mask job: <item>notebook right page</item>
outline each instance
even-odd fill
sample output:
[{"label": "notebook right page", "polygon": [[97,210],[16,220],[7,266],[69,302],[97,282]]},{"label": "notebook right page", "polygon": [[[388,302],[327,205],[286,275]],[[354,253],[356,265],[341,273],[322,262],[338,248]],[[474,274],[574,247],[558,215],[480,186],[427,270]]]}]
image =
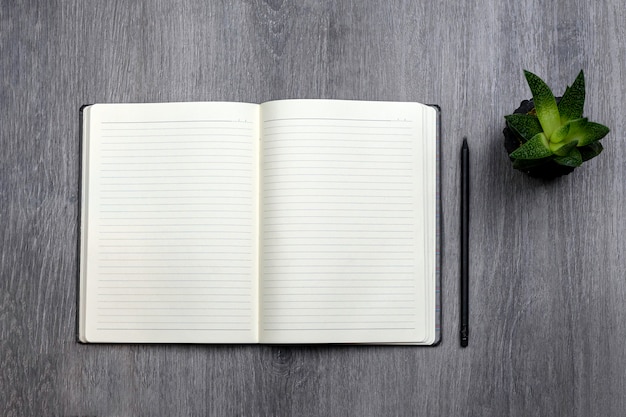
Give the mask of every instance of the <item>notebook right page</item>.
[{"label": "notebook right page", "polygon": [[288,100],[265,103],[261,108],[262,139],[261,144],[261,217],[260,338],[262,343],[387,343],[430,344],[435,340],[435,275],[434,271],[435,179],[435,150],[436,111],[431,107],[415,103],[314,100]]}]

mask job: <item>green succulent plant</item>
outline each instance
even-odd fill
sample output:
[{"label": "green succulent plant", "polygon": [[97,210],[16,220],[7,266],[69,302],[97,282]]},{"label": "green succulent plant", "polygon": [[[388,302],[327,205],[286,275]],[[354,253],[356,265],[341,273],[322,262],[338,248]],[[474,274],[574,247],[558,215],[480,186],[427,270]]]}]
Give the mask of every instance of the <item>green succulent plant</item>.
[{"label": "green succulent plant", "polygon": [[519,141],[519,147],[509,154],[515,168],[526,171],[545,164],[556,164],[571,170],[599,154],[604,149],[599,141],[609,133],[609,128],[601,124],[592,122],[582,116],[585,97],[585,83],[582,69],[573,84],[567,87],[562,97],[558,101],[544,81],[534,74],[525,70],[524,74],[532,93],[534,108],[526,113],[516,113],[505,116],[507,126]]}]

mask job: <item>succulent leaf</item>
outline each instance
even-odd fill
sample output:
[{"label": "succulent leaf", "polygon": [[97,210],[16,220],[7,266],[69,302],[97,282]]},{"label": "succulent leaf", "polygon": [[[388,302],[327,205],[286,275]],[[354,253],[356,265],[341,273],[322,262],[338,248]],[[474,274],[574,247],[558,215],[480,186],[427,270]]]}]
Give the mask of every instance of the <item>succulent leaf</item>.
[{"label": "succulent leaf", "polygon": [[565,125],[570,126],[570,128],[568,138],[572,137],[580,132],[584,131],[588,123],[588,118],[576,118],[578,119],[573,119],[565,123]]},{"label": "succulent leaf", "polygon": [[550,142],[553,143],[557,143],[561,142],[566,138],[569,133],[570,129],[570,125],[568,124],[564,124],[564,125],[555,130],[555,131],[550,138]]},{"label": "succulent leaf", "polygon": [[558,156],[564,156],[568,155],[577,145],[579,141],[575,140],[570,142],[564,143],[550,144],[550,147],[554,154]]},{"label": "succulent leaf", "polygon": [[508,126],[527,141],[531,139],[537,134],[543,131],[540,123],[538,118],[536,116],[527,114],[520,114],[518,113],[505,116],[506,121]]},{"label": "succulent leaf", "polygon": [[580,132],[574,136],[571,137],[578,139],[579,146],[584,146],[597,141],[601,139],[609,133],[610,129],[604,125],[592,122],[588,122]]},{"label": "succulent leaf", "polygon": [[551,155],[550,157],[538,159],[517,159],[513,161],[513,166],[515,169],[524,170],[539,166],[553,159]]},{"label": "succulent leaf", "polygon": [[548,141],[544,133],[539,133],[530,140],[525,143],[509,155],[511,158],[524,160],[544,158],[553,155],[553,153],[550,149]]},{"label": "succulent leaf", "polygon": [[552,134],[561,124],[561,120],[555,98],[552,92],[545,82],[536,75],[528,71],[524,70],[525,76],[532,93],[536,111],[539,120],[547,138],[550,138]]},{"label": "succulent leaf", "polygon": [[568,143],[575,140],[579,141],[584,134],[588,122],[588,118],[581,118],[577,119],[571,120],[566,123],[554,133],[552,139],[551,137],[551,142],[556,143],[563,141],[566,143]]},{"label": "succulent leaf", "polygon": [[582,117],[585,98],[585,84],[583,71],[581,70],[571,87],[567,87],[565,92],[558,104],[558,109],[562,123]]},{"label": "succulent leaf", "polygon": [[583,161],[582,160],[582,156],[580,152],[577,148],[573,148],[568,155],[562,156],[558,156],[554,158],[554,161],[561,165],[572,167],[577,167],[581,165]]},{"label": "succulent leaf", "polygon": [[581,154],[583,162],[591,159],[597,156],[602,152],[603,148],[602,144],[597,141],[588,145],[577,148]]}]

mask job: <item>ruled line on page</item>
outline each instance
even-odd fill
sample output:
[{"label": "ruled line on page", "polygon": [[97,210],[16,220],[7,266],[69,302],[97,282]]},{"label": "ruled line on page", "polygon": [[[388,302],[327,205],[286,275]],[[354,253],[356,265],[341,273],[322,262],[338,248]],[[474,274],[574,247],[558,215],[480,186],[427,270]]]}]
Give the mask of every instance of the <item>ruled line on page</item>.
[{"label": "ruled line on page", "polygon": [[227,328],[207,327],[195,327],[191,328],[187,327],[135,327],[123,328],[116,326],[114,327],[96,327],[97,330],[105,330],[126,331],[130,331],[135,332],[139,330],[160,331],[169,331],[167,332],[179,331],[186,332],[191,330],[195,331],[204,332],[213,332],[217,331],[222,332],[248,332],[252,329],[248,327],[236,329]]},{"label": "ruled line on page", "polygon": [[[385,119],[354,118],[325,117],[287,117],[283,118],[278,118],[268,119],[264,120],[264,123],[268,123],[284,121],[301,121],[305,120],[326,121],[339,121],[343,122],[347,121],[366,122],[382,122],[386,124],[396,122],[400,124],[405,123],[411,123],[411,120]],[[317,124],[313,127],[318,127],[321,125]]]},{"label": "ruled line on page", "polygon": [[239,120],[225,119],[221,120],[217,119],[181,119],[175,120],[145,120],[141,121],[131,120],[127,121],[115,120],[108,120],[100,122],[104,125],[115,124],[130,124],[134,125],[143,124],[149,124],[153,123],[158,124],[168,124],[191,123],[229,123],[246,124],[250,124],[251,122],[247,120]]},{"label": "ruled line on page", "polygon": [[[321,127],[325,127],[349,129],[379,129],[384,130],[388,129],[388,124],[382,125],[379,123],[374,123],[369,125],[360,120],[360,123],[356,124],[346,124],[346,119],[338,119],[343,123],[331,124],[321,124],[320,121],[325,119],[311,119],[316,121],[318,123],[310,123],[310,124],[298,122],[297,127],[315,128],[318,129]],[[264,127],[265,130],[278,129],[282,129],[286,126],[273,123]],[[396,130],[407,130],[412,128],[409,126],[398,125],[393,127]],[[265,120],[265,122],[276,122],[280,120],[275,119],[273,120]],[[301,120],[308,120],[306,119],[298,119]]]},{"label": "ruled line on page", "polygon": [[[159,131],[166,130],[176,130],[177,132],[183,130],[191,130],[204,129],[204,127],[185,127],[181,126],[173,127],[166,127],[161,126],[157,127],[151,128],[146,127],[132,128],[126,127],[128,128],[102,128],[101,131],[133,131],[138,130],[136,131],[159,130]],[[221,126],[219,130],[240,130],[249,131],[252,129],[249,127],[225,127]]]},{"label": "ruled line on page", "polygon": [[344,137],[347,135],[350,136],[367,136],[386,137],[384,136],[400,137],[404,136],[409,137],[412,135],[409,133],[406,134],[402,133],[386,133],[381,132],[373,133],[362,132],[346,131],[332,131],[328,132],[320,131],[311,132],[307,131],[281,131],[277,132],[264,133],[264,137],[270,137],[276,135],[301,135],[313,135],[317,136],[328,135],[338,135]]},{"label": "ruled line on page", "polygon": [[[138,140],[136,141],[128,140],[110,141],[103,143],[101,151],[105,151],[114,149],[117,150],[123,149],[132,150],[139,150],[146,149],[143,147],[131,147],[131,145],[145,145],[150,147],[150,149],[157,150],[168,150],[168,149],[155,146],[164,144],[181,146],[183,150],[186,144],[201,144],[207,146],[212,146],[207,143],[205,139],[200,138],[195,140],[187,139],[183,141],[175,140],[165,140],[161,139],[157,140],[151,139],[150,141],[144,140]],[[247,144],[247,142],[231,142],[230,146],[241,143],[242,144]],[[229,150],[229,148],[214,147],[217,149]],[[243,149],[239,148],[235,148],[230,150],[245,150],[245,146]],[[122,147],[117,146],[122,144]]]},{"label": "ruled line on page", "polygon": [[177,138],[186,137],[201,137],[205,138],[210,137],[237,137],[246,138],[250,135],[236,134],[231,134],[225,133],[213,134],[204,132],[202,133],[193,134],[191,133],[183,134],[179,133],[171,134],[151,134],[139,135],[141,134],[124,135],[118,134],[102,135],[103,138],[143,138],[166,137],[173,137]]}]

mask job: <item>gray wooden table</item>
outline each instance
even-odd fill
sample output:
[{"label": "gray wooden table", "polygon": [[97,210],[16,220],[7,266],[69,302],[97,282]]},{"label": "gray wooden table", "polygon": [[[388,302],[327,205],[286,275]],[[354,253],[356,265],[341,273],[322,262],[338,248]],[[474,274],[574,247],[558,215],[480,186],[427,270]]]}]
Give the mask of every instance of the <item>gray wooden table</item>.
[{"label": "gray wooden table", "polygon": [[[361,416],[623,416],[626,411],[626,153],[624,145],[626,84],[626,5],[620,0],[536,2],[487,0],[483,2],[342,0],[120,1],[0,1],[0,416],[70,415]],[[439,347],[320,347],[145,345],[82,345],[75,342],[79,157],[78,109],[82,103],[219,100],[257,102],[281,98],[330,98],[437,102],[442,107],[443,289],[443,340]],[[535,71],[560,93],[582,67],[588,83],[586,115],[612,128],[603,154],[571,175],[552,182],[535,181],[511,169],[501,141],[503,120],[529,93],[521,69]],[[458,347],[459,208],[459,150],[462,136],[468,135],[472,153],[471,340],[468,349]]]}]

